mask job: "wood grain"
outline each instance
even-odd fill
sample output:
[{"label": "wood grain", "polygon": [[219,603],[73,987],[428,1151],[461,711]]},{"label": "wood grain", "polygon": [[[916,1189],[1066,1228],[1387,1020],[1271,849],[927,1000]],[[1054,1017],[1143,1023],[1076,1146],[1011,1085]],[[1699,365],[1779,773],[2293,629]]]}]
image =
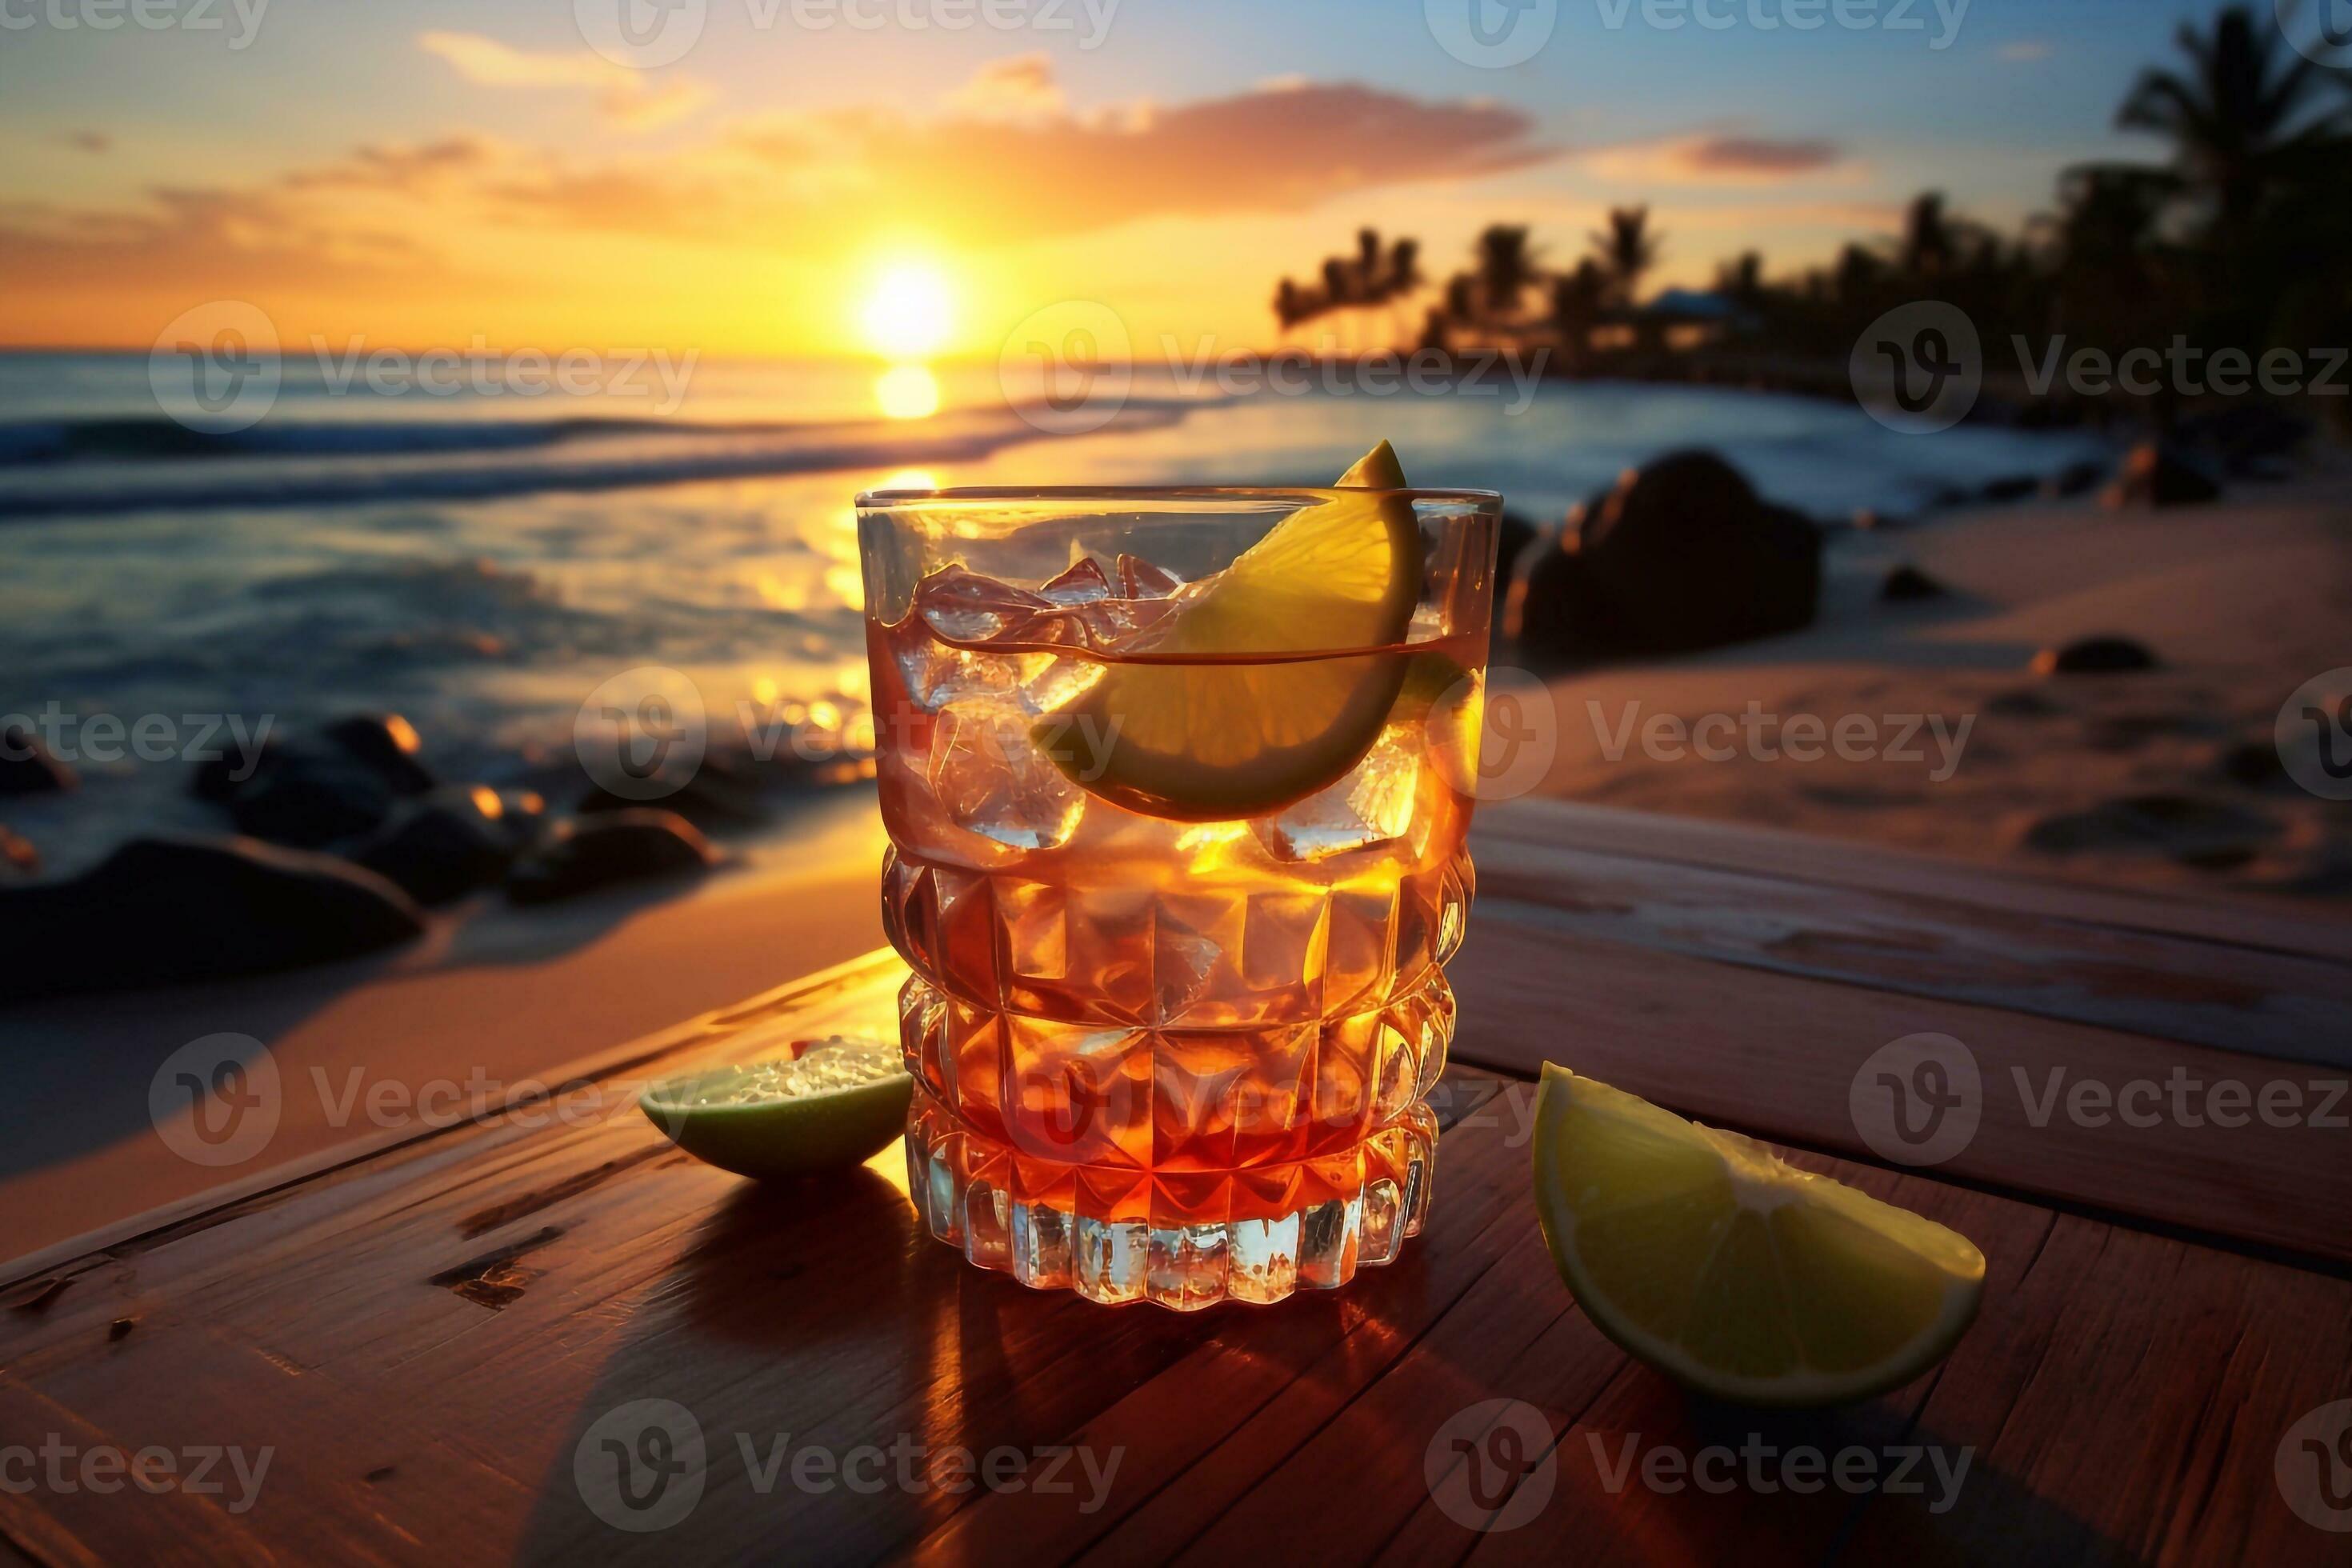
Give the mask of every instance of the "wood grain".
[{"label": "wood grain", "polygon": [[[1767,1416],[1696,1403],[1622,1354],[1577,1310],[1543,1256],[1526,1177],[1529,1085],[1450,1069],[1436,1208],[1423,1238],[1344,1292],[1194,1315],[1099,1309],[974,1270],[918,1231],[890,1152],[841,1179],[762,1190],[677,1156],[634,1113],[524,1129],[505,1121],[441,1131],[118,1239],[42,1275],[66,1285],[0,1311],[0,1432],[57,1431],[81,1444],[271,1446],[276,1457],[256,1506],[234,1514],[220,1497],[0,1494],[0,1540],[29,1561],[1214,1561],[1291,1552],[1319,1561],[1507,1559],[1683,1560],[2100,1559],[2340,1561],[2339,1542],[2294,1519],[2269,1480],[2272,1451],[2294,1417],[2347,1389],[2352,1285],[1913,1175],[1803,1155],[1806,1163],[1958,1226],[1986,1247],[1993,1273],[1984,1316],[1947,1365],[1880,1402],[1825,1416]],[[1633,1451],[1766,1444],[1885,1451],[1923,1443],[1973,1455],[1953,1505],[1927,1497],[1612,1486],[1609,1460]],[[655,1535],[617,1532],[590,1511],[573,1480],[573,1456],[604,1412],[654,1396],[692,1410],[708,1442],[704,1492],[686,1521]],[[1526,1527],[1484,1534],[1440,1504],[1423,1476],[1428,1451],[1456,1413],[1505,1397],[1541,1413],[1551,1497]],[[628,1051],[600,1079],[621,1107],[640,1078],[887,1020],[896,968],[876,963]],[[762,1483],[771,1457],[921,1445],[921,1489]],[[1024,1483],[1046,1479],[1050,1451],[1081,1447],[1112,1468],[1101,1489],[940,1490],[947,1450],[1015,1449]]]}]

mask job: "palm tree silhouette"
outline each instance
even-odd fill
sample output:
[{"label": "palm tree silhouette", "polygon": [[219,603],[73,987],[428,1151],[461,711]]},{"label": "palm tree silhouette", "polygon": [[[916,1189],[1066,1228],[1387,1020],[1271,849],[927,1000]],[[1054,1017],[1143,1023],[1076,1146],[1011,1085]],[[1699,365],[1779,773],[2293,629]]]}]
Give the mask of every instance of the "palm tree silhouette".
[{"label": "palm tree silhouette", "polygon": [[1517,316],[1524,293],[1538,281],[1541,275],[1527,226],[1492,225],[1480,233],[1475,246],[1475,269],[1483,302],[1483,315],[1505,322]]},{"label": "palm tree silhouette", "polygon": [[1915,198],[1906,211],[1905,229],[1898,251],[1898,266],[1905,274],[1915,279],[1932,279],[1950,271],[1958,252],[1957,237],[1947,215],[1943,193],[1925,192]]},{"label": "palm tree silhouette", "polygon": [[2328,152],[2330,142],[2352,130],[2352,108],[2339,106],[2296,127],[2315,94],[2327,89],[2331,78],[2315,61],[2297,56],[2281,70],[2284,38],[2268,26],[2258,26],[2247,6],[2231,5],[2219,15],[2208,37],[2183,22],[2175,40],[2193,67],[2186,74],[2156,67],[2144,70],[2117,113],[2118,128],[2151,132],[2173,139],[2179,173],[2211,204],[2217,222],[2227,236],[2259,215],[2270,197]]},{"label": "palm tree silhouette", "polygon": [[1614,302],[1629,308],[1637,302],[1639,280],[1655,262],[1663,239],[1648,230],[1649,208],[1645,206],[1610,209],[1607,229],[1592,232],[1590,238],[1595,256],[1609,278]]}]

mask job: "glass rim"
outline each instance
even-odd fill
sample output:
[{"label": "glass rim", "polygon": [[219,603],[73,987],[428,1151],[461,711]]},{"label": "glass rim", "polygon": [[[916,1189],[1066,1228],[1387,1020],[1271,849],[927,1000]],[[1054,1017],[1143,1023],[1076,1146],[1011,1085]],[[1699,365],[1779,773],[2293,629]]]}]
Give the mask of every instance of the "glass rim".
[{"label": "glass rim", "polygon": [[1409,488],[1399,489],[1303,486],[1050,486],[1046,487],[954,487],[927,489],[887,489],[857,492],[853,504],[862,510],[883,510],[911,506],[1039,502],[1052,503],[1185,501],[1288,502],[1333,499],[1344,495],[1372,495],[1456,503],[1499,512],[1504,497],[1493,489]]}]

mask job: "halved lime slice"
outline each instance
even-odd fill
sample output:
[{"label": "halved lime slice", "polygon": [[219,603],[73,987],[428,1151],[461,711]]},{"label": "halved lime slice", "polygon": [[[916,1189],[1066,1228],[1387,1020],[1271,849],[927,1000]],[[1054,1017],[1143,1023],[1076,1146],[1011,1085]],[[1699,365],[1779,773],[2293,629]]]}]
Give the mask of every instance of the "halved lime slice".
[{"label": "halved lime slice", "polygon": [[[1139,812],[1181,821],[1226,820],[1274,811],[1340,778],[1369,752],[1397,698],[1407,663],[1400,653],[1377,653],[1338,658],[1274,662],[1112,664],[1100,680],[1034,726],[1039,747],[1082,788]],[[1384,441],[1344,474],[1328,499],[1298,510],[1185,599],[1139,650],[1155,656],[1258,654],[1389,647],[1403,642],[1422,586],[1419,530],[1394,452]]]},{"label": "halved lime slice", "polygon": [[672,1142],[708,1163],[756,1178],[793,1175],[858,1164],[886,1148],[904,1129],[913,1084],[898,1045],[877,1039],[835,1037],[808,1045],[793,1057],[688,1073],[649,1085],[639,1096],[639,1108]]},{"label": "halved lime slice", "polygon": [[1717,1397],[1759,1405],[1818,1405],[1864,1398],[1906,1383],[1945,1356],[1977,1313],[1986,1259],[1965,1237],[1834,1181],[1792,1168],[1759,1142],[1689,1122],[1633,1096],[1547,1063],[1538,1096],[1534,1159],[1536,1200],[1543,1231],[1563,1279],[1594,1323],[1629,1352],[1688,1386]]}]

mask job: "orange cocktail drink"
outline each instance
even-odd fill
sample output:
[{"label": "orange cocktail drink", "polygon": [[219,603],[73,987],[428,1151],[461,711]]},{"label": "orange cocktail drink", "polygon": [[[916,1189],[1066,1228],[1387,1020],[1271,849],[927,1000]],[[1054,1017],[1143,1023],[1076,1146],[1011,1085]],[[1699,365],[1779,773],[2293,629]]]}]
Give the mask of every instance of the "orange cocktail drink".
[{"label": "orange cocktail drink", "polygon": [[1112,1302],[1271,1301],[1393,1259],[1427,1215],[1438,1125],[1425,1100],[1444,1062],[1455,1006],[1440,967],[1461,942],[1472,878],[1463,842],[1471,813],[1498,498],[1486,492],[1407,491],[1384,447],[1332,489],[879,492],[858,499],[887,857],[882,890],[887,931],[915,973],[901,995],[902,1044],[918,1085],[907,1139],[910,1190],[933,1235],[1027,1284]]}]

